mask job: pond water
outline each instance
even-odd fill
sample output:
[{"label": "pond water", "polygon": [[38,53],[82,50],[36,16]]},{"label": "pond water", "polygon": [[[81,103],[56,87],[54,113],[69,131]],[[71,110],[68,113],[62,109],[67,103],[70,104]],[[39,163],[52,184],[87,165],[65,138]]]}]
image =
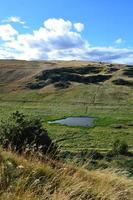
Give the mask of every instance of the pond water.
[{"label": "pond water", "polygon": [[81,126],[88,127],[92,125],[95,119],[96,118],[90,117],[66,117],[68,118],[52,121],[47,122],[50,124],[58,124],[70,126]]}]

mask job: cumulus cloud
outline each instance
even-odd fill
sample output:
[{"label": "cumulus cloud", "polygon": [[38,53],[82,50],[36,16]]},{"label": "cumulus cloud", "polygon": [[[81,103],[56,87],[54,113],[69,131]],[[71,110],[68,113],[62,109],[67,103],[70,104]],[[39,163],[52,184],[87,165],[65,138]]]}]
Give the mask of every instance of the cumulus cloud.
[{"label": "cumulus cloud", "polygon": [[49,19],[45,21],[44,22],[44,26],[47,30],[54,31],[60,33],[64,33],[70,31],[70,30],[72,27],[72,23],[68,20],[64,21],[66,20],[59,18],[61,19]]},{"label": "cumulus cloud", "polygon": [[94,47],[90,45],[88,41],[83,38],[81,32],[84,28],[84,25],[80,23],[72,23],[71,21],[62,19],[49,19],[44,21],[43,25],[39,28],[31,33],[26,33],[22,34],[13,28],[10,24],[0,25],[0,38],[1,42],[0,53],[0,58],[24,59],[28,60],[35,59],[35,60],[42,59],[47,60],[45,59],[58,60],[85,60],[102,61],[124,63],[128,63],[133,64],[133,49],[124,49],[112,47]]},{"label": "cumulus cloud", "polygon": [[122,44],[124,42],[122,38],[118,38],[115,42],[115,44]]},{"label": "cumulus cloud", "polygon": [[80,23],[74,23],[74,28],[79,32],[80,32],[84,30],[84,24]]},{"label": "cumulus cloud", "polygon": [[13,49],[18,52],[19,51],[20,52],[19,57],[19,58],[28,59],[51,59],[53,58],[49,56],[52,55],[52,52],[57,51],[61,52],[61,50],[66,51],[73,49],[82,48],[84,48],[85,42],[82,38],[80,34],[72,29],[73,28],[73,24],[69,21],[68,20],[66,21],[62,19],[49,19],[45,21],[44,22],[43,26],[38,29],[39,30],[34,30],[32,34],[20,34],[18,35],[16,40],[7,42],[4,45],[5,48],[10,49],[8,48]]},{"label": "cumulus cloud", "polygon": [[8,17],[7,19],[1,21],[4,23],[15,23],[24,24],[22,25],[26,24],[20,17],[14,16],[10,16],[12,17]]},{"label": "cumulus cloud", "polygon": [[0,39],[4,41],[9,41],[13,40],[16,35],[18,35],[18,31],[13,28],[10,24],[5,24],[7,25],[0,25]]}]

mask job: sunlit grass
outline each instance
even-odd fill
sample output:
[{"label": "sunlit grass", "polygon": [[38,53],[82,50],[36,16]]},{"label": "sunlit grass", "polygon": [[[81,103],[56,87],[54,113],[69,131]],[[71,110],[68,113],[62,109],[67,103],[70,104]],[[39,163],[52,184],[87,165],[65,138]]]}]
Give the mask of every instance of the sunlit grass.
[{"label": "sunlit grass", "polygon": [[84,167],[76,167],[72,164],[66,164],[56,161],[50,159],[45,162],[40,161],[37,157],[24,158],[23,155],[19,156],[14,153],[2,151],[1,149],[0,154],[0,199],[13,200],[20,200],[24,199],[31,200],[43,200],[48,199],[57,200],[78,200],[76,199],[83,200],[81,199],[89,200],[93,199],[98,200],[102,200],[106,199],[111,200],[119,200],[117,199],[126,200],[131,200],[133,192],[132,188],[133,184],[132,179],[128,178],[120,172],[112,169],[104,170],[93,170],[89,171],[84,169]]}]

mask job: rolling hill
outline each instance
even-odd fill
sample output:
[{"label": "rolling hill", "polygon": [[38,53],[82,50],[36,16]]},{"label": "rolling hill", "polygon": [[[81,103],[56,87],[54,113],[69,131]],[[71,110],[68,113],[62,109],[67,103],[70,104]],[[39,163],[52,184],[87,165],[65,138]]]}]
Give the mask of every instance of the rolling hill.
[{"label": "rolling hill", "polygon": [[133,66],[113,64],[91,62],[71,61],[66,62],[62,61],[55,61],[51,62],[43,61],[30,61],[4,60],[0,60],[0,86],[5,88],[6,91],[14,90],[19,88],[24,89],[28,88],[33,89],[41,89],[46,87],[50,85],[60,89],[61,88],[66,88],[77,83],[80,84],[106,84],[110,83],[114,84],[119,85],[133,86],[132,78],[133,76]]},{"label": "rolling hill", "polygon": [[[43,126],[47,129],[50,136],[60,149],[59,160],[54,160],[45,156],[42,161],[37,155],[26,157],[10,151],[5,151],[0,148],[0,199],[11,199],[15,200],[19,199],[36,200],[48,199],[55,200],[59,199],[74,200],[115,200],[119,199],[124,200],[132,200],[132,195],[133,157],[133,66],[98,62],[72,61],[30,61],[8,60],[0,60],[0,120],[8,120],[9,114],[17,110],[23,113],[29,117],[36,117],[41,119]],[[69,126],[47,123],[51,120],[64,118],[70,116],[80,116],[95,117],[94,123],[91,127]],[[129,153],[126,155],[117,155],[111,158],[110,153],[113,145],[117,140],[124,141],[128,146]],[[100,159],[96,156],[103,155]]]},{"label": "rolling hill", "polygon": [[[114,139],[119,139],[126,140],[129,144],[131,149],[133,149],[132,120],[133,110],[133,94],[132,90],[133,82],[133,66],[129,65],[124,65],[96,62],[74,61],[29,61],[7,60],[0,60],[0,106],[1,118],[6,118],[8,114],[15,110],[19,110],[29,115],[37,116],[42,119],[51,136],[58,141],[63,150],[74,151],[79,151],[83,149],[97,148],[103,151],[109,149]],[[63,118],[69,116],[87,116],[96,117],[95,126],[90,128],[76,127],[71,127],[56,125],[49,125],[47,122],[51,120]]]}]

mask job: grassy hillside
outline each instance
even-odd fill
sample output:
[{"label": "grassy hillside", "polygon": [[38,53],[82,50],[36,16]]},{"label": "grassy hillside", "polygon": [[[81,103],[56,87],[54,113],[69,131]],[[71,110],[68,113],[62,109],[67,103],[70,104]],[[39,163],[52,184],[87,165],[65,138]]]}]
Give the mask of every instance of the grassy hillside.
[{"label": "grassy hillside", "polygon": [[[43,61],[32,61],[0,60],[0,120],[6,120],[9,114],[17,110],[29,116],[35,116],[41,119],[44,127],[47,129],[50,136],[57,144],[60,150],[59,160],[54,160],[46,156],[46,157],[39,159],[37,154],[27,157],[24,155],[17,155],[13,152],[0,149],[0,199],[15,200],[41,200],[45,199],[58,200],[126,200],[131,200],[133,195],[133,184],[132,180],[133,172],[133,94],[133,66],[93,62],[67,61],[53,61],[49,62]],[[67,117],[69,116],[84,116],[95,117],[96,119],[92,127],[72,127],[54,124],[49,124],[48,121]],[[125,155],[117,155],[113,157],[108,156],[113,144],[118,139],[125,142],[129,145],[129,153]],[[90,156],[90,152],[100,153],[103,157],[99,159]]]},{"label": "grassy hillside", "polygon": [[71,164],[66,164],[59,162],[46,158],[42,161],[36,158],[37,156],[27,158],[23,156],[19,156],[13,153],[1,150],[0,151],[0,199],[13,200],[47,200],[45,199],[54,200],[111,200],[131,200],[133,193],[132,186],[133,188],[132,180],[123,175],[118,171],[116,172],[112,170],[95,170],[89,171],[84,168],[75,167]]},{"label": "grassy hillside", "polygon": [[[133,137],[132,133],[133,129],[133,123],[132,119],[133,111],[133,97],[132,86],[133,66],[129,66],[113,64],[89,62],[84,62],[72,61],[66,62],[62,61],[46,62],[42,61],[38,62],[17,61],[11,60],[7,61],[1,60],[0,63],[0,110],[1,114],[0,118],[6,118],[9,113],[15,110],[19,110],[29,115],[34,115],[40,117],[54,140],[58,141],[58,145],[61,145],[63,151],[80,151],[84,149],[89,149],[94,148],[102,150],[100,151],[105,151],[111,148],[112,142],[116,139],[124,140],[129,144],[131,152],[133,149]],[[94,126],[90,128],[76,127],[71,127],[56,125],[48,125],[48,120],[60,119],[60,118],[69,116],[91,116],[96,118]]]}]

